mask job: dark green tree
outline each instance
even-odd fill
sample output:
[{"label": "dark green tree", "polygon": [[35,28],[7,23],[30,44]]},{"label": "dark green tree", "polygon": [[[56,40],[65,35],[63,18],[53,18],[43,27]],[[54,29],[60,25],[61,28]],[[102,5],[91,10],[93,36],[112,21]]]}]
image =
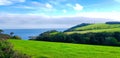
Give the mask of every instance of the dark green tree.
[{"label": "dark green tree", "polygon": [[4,31],[0,29],[0,33],[1,35],[3,31],[4,33]]},{"label": "dark green tree", "polygon": [[14,32],[10,32],[10,36],[13,36]]},{"label": "dark green tree", "polygon": [[117,39],[116,39],[113,37],[107,37],[105,40],[105,44],[108,45],[116,45],[114,46],[118,45],[118,43]]},{"label": "dark green tree", "polygon": [[16,39],[21,40],[22,38],[16,35],[12,37],[12,39]]}]

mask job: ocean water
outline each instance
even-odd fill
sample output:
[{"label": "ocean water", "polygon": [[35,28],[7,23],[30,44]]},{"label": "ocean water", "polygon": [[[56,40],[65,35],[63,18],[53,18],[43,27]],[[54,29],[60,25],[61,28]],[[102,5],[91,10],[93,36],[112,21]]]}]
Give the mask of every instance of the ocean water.
[{"label": "ocean water", "polygon": [[36,36],[46,31],[52,30],[63,31],[67,29],[65,28],[60,28],[62,29],[58,28],[60,29],[3,29],[4,31],[4,33],[9,34],[11,33],[9,32],[14,32],[14,35],[17,35],[21,37],[22,39],[27,40],[29,39],[29,36]]}]

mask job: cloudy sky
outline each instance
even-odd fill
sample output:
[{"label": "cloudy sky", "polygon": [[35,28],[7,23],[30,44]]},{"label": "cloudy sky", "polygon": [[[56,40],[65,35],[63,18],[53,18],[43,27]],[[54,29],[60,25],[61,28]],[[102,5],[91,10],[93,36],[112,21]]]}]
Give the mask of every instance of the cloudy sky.
[{"label": "cloudy sky", "polygon": [[120,21],[120,0],[0,0],[0,29],[11,29],[34,28],[68,28],[81,23],[99,23],[109,21]]}]

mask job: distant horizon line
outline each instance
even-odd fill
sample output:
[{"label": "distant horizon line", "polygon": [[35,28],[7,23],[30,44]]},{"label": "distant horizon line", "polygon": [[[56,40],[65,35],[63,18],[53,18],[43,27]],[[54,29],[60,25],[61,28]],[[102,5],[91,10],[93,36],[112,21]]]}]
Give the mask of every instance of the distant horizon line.
[{"label": "distant horizon line", "polygon": [[1,29],[5,30],[6,29],[67,29],[65,28],[0,28]]}]

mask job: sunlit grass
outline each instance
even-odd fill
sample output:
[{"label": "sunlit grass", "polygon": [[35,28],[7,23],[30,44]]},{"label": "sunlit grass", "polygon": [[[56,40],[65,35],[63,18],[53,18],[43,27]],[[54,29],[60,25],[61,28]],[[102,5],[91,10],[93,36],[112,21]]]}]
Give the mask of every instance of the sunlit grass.
[{"label": "sunlit grass", "polygon": [[120,28],[113,28],[111,29],[104,29],[96,30],[92,30],[80,31],[76,31],[66,32],[66,34],[70,34],[77,33],[82,33],[80,34],[91,32],[95,33],[104,32],[120,32]]},{"label": "sunlit grass", "polygon": [[67,34],[79,33],[84,34],[82,33],[94,32],[92,33],[105,32],[120,32],[120,24],[93,24],[89,25],[81,27],[77,27],[75,28],[71,31],[65,32]]},{"label": "sunlit grass", "polygon": [[64,43],[48,42],[40,41],[35,41],[19,40],[8,40],[14,45],[14,49],[19,51],[28,55],[30,55],[34,58],[120,58],[120,47],[103,46],[91,45],[78,44]]},{"label": "sunlit grass", "polygon": [[95,30],[106,29],[119,28],[120,28],[120,24],[94,24],[90,25],[81,27],[75,28],[74,31],[82,31],[91,30]]}]

